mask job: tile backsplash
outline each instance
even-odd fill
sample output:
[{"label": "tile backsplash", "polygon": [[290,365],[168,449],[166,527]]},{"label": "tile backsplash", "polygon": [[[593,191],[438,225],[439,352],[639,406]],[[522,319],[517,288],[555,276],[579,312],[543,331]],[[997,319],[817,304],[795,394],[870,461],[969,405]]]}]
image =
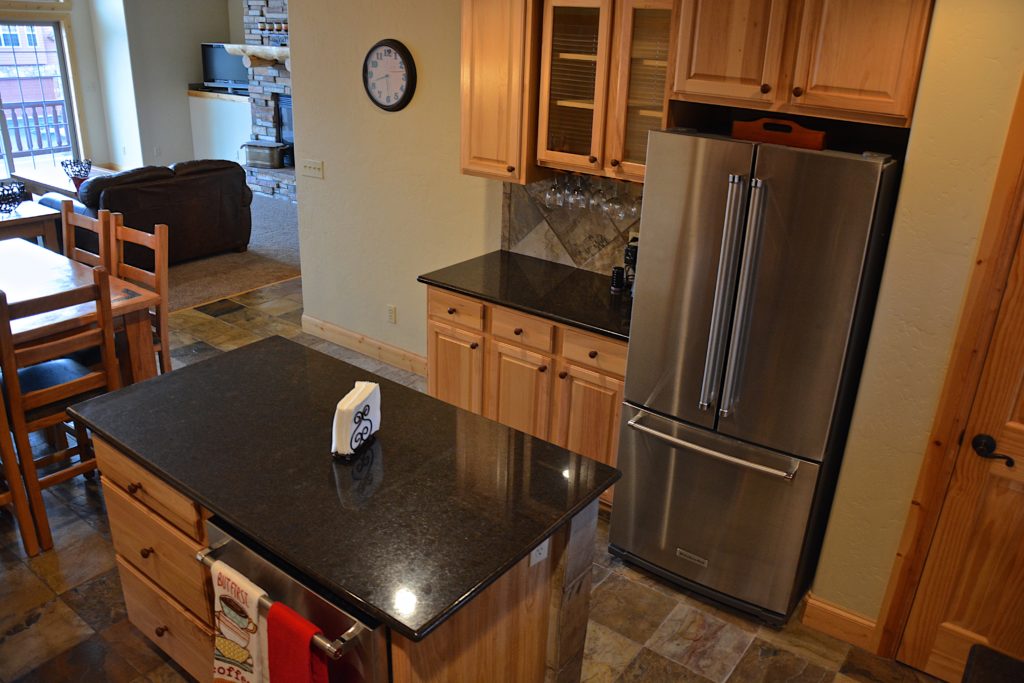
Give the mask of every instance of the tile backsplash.
[{"label": "tile backsplash", "polygon": [[[543,197],[554,180],[541,180],[525,186],[505,183],[504,187],[502,233],[502,249],[609,275],[613,266],[622,265],[624,251],[630,231],[639,231],[639,219],[628,218],[619,222],[599,211],[559,208],[548,209]],[[642,191],[642,185],[630,183],[617,183],[620,192],[638,198]],[[607,193],[613,193],[616,183],[590,178],[590,187],[599,182]]]}]

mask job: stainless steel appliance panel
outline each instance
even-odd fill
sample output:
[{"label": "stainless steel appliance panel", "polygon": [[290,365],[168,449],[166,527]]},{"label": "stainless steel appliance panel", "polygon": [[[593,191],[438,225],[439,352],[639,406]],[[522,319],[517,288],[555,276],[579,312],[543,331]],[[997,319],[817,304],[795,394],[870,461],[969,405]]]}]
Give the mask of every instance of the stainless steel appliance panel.
[{"label": "stainless steel appliance panel", "polygon": [[741,236],[745,215],[746,191],[755,145],[719,138],[654,131],[650,135],[641,229],[642,236],[632,314],[625,393],[627,400],[708,428],[714,426]]},{"label": "stainless steel appliance panel", "polygon": [[624,475],[616,487],[615,509],[611,519],[610,543],[666,571],[719,592],[778,613],[786,613],[789,609],[819,468],[817,464],[780,455],[649,413],[627,404],[623,406],[621,445],[618,464]]},{"label": "stainless steel appliance panel", "polygon": [[753,177],[749,213],[718,426],[718,432],[769,448],[820,461],[824,454],[832,422],[882,175],[892,164],[883,157],[809,151],[771,145],[759,145]]}]

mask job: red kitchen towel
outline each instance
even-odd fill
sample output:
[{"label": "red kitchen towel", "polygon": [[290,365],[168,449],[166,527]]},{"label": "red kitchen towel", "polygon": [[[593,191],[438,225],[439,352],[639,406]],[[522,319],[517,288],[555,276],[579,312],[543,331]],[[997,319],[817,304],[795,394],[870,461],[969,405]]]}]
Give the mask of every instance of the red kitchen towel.
[{"label": "red kitchen towel", "polygon": [[274,602],[267,613],[268,657],[270,679],[271,683],[328,683],[328,674],[327,665],[322,653],[313,649],[312,639],[315,634],[320,633],[320,629],[287,606],[279,602]]}]

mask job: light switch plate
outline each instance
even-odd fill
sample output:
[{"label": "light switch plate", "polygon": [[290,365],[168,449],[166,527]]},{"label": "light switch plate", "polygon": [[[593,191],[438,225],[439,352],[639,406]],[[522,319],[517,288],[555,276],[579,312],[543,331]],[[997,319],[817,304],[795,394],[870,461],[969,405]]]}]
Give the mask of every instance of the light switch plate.
[{"label": "light switch plate", "polygon": [[321,160],[316,160],[304,159],[301,163],[301,175],[308,177],[322,179],[324,178],[323,161]]},{"label": "light switch plate", "polygon": [[549,539],[545,539],[544,541],[531,551],[530,558],[530,565],[531,567],[543,561],[548,557],[549,547]]}]

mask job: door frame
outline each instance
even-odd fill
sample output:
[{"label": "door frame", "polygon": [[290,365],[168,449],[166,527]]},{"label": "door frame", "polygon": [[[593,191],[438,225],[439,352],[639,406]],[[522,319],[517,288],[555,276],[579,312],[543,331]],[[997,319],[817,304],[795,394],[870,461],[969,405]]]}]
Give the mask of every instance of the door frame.
[{"label": "door frame", "polygon": [[1009,275],[1020,241],[1024,224],[1024,82],[1023,78],[1015,103],[984,226],[979,237],[978,249],[953,348],[925,453],[872,640],[872,649],[881,656],[894,658],[906,627],[964,436],[964,432],[976,395]]}]

